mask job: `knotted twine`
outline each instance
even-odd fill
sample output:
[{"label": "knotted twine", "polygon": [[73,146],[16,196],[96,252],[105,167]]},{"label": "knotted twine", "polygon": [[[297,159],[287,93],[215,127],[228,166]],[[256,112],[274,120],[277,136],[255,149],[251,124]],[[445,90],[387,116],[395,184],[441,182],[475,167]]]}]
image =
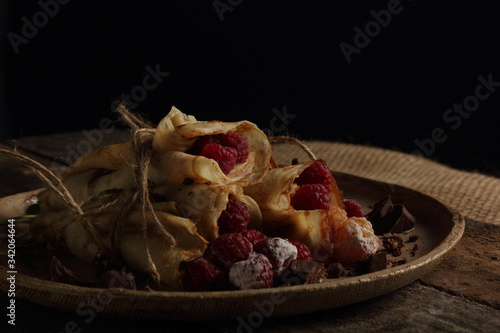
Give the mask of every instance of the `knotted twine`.
[{"label": "knotted twine", "polygon": [[[70,216],[69,223],[81,223],[89,234],[98,248],[98,254],[106,254],[117,261],[121,261],[116,256],[120,234],[122,230],[124,220],[132,208],[138,205],[142,214],[142,223],[138,231],[144,241],[147,260],[154,280],[158,283],[160,282],[160,275],[153,261],[147,239],[147,234],[151,232],[161,237],[168,247],[172,248],[176,243],[175,238],[163,226],[155,212],[149,194],[148,170],[151,162],[152,150],[152,142],[155,131],[149,124],[130,112],[126,104],[120,102],[115,111],[120,114],[122,121],[131,128],[131,147],[133,159],[132,164],[135,186],[128,190],[111,190],[102,192],[85,200],[84,202],[78,203],[64,184],[62,180],[46,167],[38,162],[18,152],[16,147],[12,150],[0,149],[0,154],[7,156],[23,164],[43,181],[56,195],[60,197],[69,211]],[[105,243],[101,236],[87,218],[104,212],[110,207],[120,202],[124,206],[118,213],[113,223],[112,242],[112,249],[106,249]],[[95,203],[100,203],[96,209],[87,207],[95,207]]]}]

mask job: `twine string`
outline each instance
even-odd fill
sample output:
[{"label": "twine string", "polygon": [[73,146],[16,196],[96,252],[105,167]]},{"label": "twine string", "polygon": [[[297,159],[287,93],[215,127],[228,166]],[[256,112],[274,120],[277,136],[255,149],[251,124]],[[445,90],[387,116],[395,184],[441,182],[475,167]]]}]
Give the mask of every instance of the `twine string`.
[{"label": "twine string", "polygon": [[285,142],[295,144],[302,148],[306,153],[311,160],[317,160],[317,158],[313,152],[305,143],[298,139],[294,137],[288,136],[271,136],[273,137],[269,137],[269,142],[274,143]]}]

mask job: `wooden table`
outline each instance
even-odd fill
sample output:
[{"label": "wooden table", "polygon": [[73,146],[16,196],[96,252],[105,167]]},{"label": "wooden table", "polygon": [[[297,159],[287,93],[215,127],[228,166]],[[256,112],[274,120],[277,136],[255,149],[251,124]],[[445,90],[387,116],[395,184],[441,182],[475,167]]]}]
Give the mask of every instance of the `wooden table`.
[{"label": "wooden table", "polygon": [[[253,327],[236,322],[166,322],[119,320],[96,317],[83,317],[76,312],[66,312],[52,309],[21,299],[16,300],[16,327],[6,325],[6,316],[2,315],[0,325],[16,332],[65,332],[66,323],[73,322],[78,323],[79,332],[135,331],[202,332],[378,332],[500,332],[500,225],[471,219],[466,216],[466,229],[463,238],[434,271],[413,283],[383,296],[361,303],[317,313],[284,318],[268,318]],[[116,130],[101,135],[91,132],[63,133],[40,137],[29,137],[19,140],[16,145],[19,151],[56,170],[61,170],[77,155],[100,146],[129,140],[127,132]],[[27,174],[15,162],[2,158],[0,162],[0,197],[44,186],[35,176]],[[2,311],[6,311],[7,294],[1,292]],[[5,243],[5,234],[0,242]]]}]

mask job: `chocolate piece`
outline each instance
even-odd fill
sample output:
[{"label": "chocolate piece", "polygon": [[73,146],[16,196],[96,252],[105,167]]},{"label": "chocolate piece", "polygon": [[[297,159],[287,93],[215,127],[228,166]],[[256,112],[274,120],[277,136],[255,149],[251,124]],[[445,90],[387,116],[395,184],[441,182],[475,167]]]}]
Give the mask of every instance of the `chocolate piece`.
[{"label": "chocolate piece", "polygon": [[407,242],[414,242],[418,240],[419,239],[419,235],[412,235],[408,238]]},{"label": "chocolate piece", "polygon": [[390,220],[389,225],[393,225],[389,228],[388,232],[393,233],[401,233],[412,229],[415,225],[416,220],[414,216],[408,211],[404,205],[395,204],[390,214]]},{"label": "chocolate piece", "polygon": [[405,258],[401,258],[401,259],[389,261],[389,263],[391,267],[396,266],[402,265],[406,263],[407,263],[407,259]]},{"label": "chocolate piece", "polygon": [[387,197],[381,200],[375,204],[371,212],[368,213],[364,216],[374,225],[374,229],[375,227],[374,223],[379,221],[382,217],[386,216],[392,209],[393,204],[391,196],[387,196]]},{"label": "chocolate piece", "polygon": [[328,276],[327,272],[324,266],[324,264],[312,261],[298,260],[295,259],[291,261],[289,268],[289,274],[287,274],[286,281],[287,283],[298,284],[296,283],[292,283],[294,280],[299,279],[300,283],[306,284],[313,283],[319,283],[324,281]]},{"label": "chocolate piece", "polygon": [[378,252],[361,261],[360,261],[357,266],[359,273],[370,273],[382,270],[387,268],[387,253],[385,252]]},{"label": "chocolate piece", "polygon": [[416,242],[413,247],[410,251],[410,253],[413,257],[416,256],[416,252],[418,249],[418,245]]},{"label": "chocolate piece", "polygon": [[383,247],[387,250],[387,252],[392,254],[393,256],[397,256],[401,255],[402,250],[400,249],[404,246],[404,242],[403,240],[400,236],[396,234],[387,233],[383,235],[382,242]]},{"label": "chocolate piece", "polygon": [[372,224],[375,234],[380,235],[386,233],[401,233],[409,230],[413,228],[416,222],[416,218],[408,211],[404,205],[398,204],[393,204],[392,201],[391,196],[387,196],[387,197],[376,203],[372,211],[365,215],[365,216]]},{"label": "chocolate piece", "polygon": [[327,267],[327,273],[329,278],[338,278],[347,276],[349,274],[348,270],[345,269],[342,264],[338,262],[334,262]]}]

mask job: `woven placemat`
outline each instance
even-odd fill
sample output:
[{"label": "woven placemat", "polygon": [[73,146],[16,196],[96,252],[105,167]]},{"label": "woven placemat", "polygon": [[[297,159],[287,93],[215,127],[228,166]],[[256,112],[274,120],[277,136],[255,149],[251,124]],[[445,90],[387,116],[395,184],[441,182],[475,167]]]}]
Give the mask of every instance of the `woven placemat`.
[{"label": "woven placemat", "polygon": [[[392,184],[405,186],[438,198],[462,212],[465,217],[492,224],[500,224],[500,179],[477,173],[458,170],[435,162],[419,156],[376,147],[334,142],[314,141],[303,141],[313,151],[317,158],[325,160],[333,171],[341,172],[385,182]],[[280,164],[289,164],[292,159],[296,157],[301,161],[309,159],[308,155],[298,146],[284,143],[274,144],[274,158]]]}]

